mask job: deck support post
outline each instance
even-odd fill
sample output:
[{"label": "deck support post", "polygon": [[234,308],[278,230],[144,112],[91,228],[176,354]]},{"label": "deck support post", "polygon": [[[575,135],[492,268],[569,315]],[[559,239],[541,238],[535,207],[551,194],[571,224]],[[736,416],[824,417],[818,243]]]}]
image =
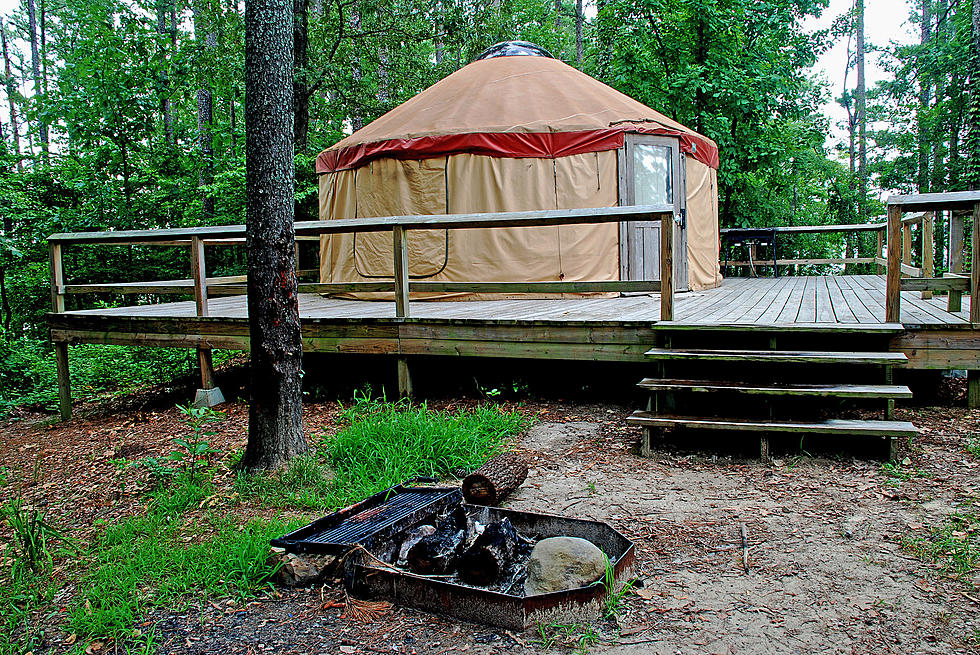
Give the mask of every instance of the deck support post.
[{"label": "deck support post", "polygon": [[[925,278],[934,278],[934,232],[935,212],[928,212],[923,216],[922,225],[922,276]],[[920,297],[925,300],[932,298],[933,292],[929,290],[923,290]]]},{"label": "deck support post", "polygon": [[67,342],[60,341],[54,343],[57,370],[59,403],[59,408],[61,420],[66,421],[71,418],[72,410],[72,401],[70,383],[70,375],[68,355],[68,346]]},{"label": "deck support post", "polygon": [[[395,287],[394,294],[396,317],[402,319],[410,317],[408,260],[407,241],[407,232],[403,227],[394,226],[392,231],[393,235],[393,269]],[[397,360],[397,380],[399,396],[403,398],[411,397],[413,393],[413,386],[407,357],[399,356]]]},{"label": "deck support post", "polygon": [[[63,341],[56,341],[54,345],[56,361],[59,401],[59,408],[61,420],[65,421],[71,418],[72,406],[68,352],[68,343]],[[63,261],[62,244],[57,242],[49,242],[50,283],[51,291],[52,312],[62,314],[65,310]]]},{"label": "deck support post", "polygon": [[886,323],[900,323],[900,303],[902,248],[902,205],[889,205],[887,212],[887,259],[886,282]]},{"label": "deck support post", "polygon": [[[949,249],[949,272],[953,274],[962,274],[963,270],[964,240],[964,218],[960,213],[950,210]],[[962,311],[962,292],[958,290],[950,290],[948,298],[947,311],[951,313]]]},{"label": "deck support post", "polygon": [[[213,407],[226,401],[223,394],[217,386],[213,366],[212,353],[210,348],[199,346],[197,350],[202,386],[197,391],[192,405],[199,407]],[[209,316],[208,303],[208,294],[205,257],[203,240],[198,237],[192,237],[190,246],[191,252],[191,269],[194,286],[194,293],[197,315],[201,317]]]},{"label": "deck support post", "polygon": [[970,321],[976,329],[980,323],[980,302],[978,302],[980,283],[980,201],[974,205],[972,231],[971,274],[971,281],[970,292],[971,296],[970,315]]},{"label": "deck support post", "polygon": [[673,321],[673,307],[674,231],[674,217],[670,214],[663,214],[661,222],[661,321]]},{"label": "deck support post", "polygon": [[980,370],[968,370],[967,375],[967,408],[974,409],[980,408]]}]

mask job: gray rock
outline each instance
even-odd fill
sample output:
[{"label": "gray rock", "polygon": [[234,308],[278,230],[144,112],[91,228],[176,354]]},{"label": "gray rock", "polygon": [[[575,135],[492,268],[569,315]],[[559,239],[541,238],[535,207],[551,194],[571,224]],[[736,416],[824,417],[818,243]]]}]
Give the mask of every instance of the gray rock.
[{"label": "gray rock", "polygon": [[532,551],[528,565],[528,575],[525,585],[525,595],[529,596],[582,587],[599,580],[605,573],[605,560],[603,552],[592,543],[584,539],[572,537],[551,537],[539,541]]},{"label": "gray rock", "polygon": [[326,578],[336,561],[336,557],[328,555],[286,553],[282,548],[271,548],[270,563],[280,565],[274,576],[274,582],[281,586],[292,587],[310,585],[321,581]]}]

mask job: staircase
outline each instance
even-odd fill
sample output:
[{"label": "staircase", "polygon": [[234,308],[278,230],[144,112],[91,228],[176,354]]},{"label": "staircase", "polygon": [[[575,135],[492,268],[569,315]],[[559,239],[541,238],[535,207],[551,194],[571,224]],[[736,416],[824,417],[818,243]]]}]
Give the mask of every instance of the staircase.
[{"label": "staircase", "polygon": [[[904,330],[900,324],[848,326],[836,325],[705,325],[662,322],[654,325],[658,343],[645,353],[657,375],[644,379],[637,385],[650,393],[647,409],[632,413],[627,423],[644,427],[640,453],[650,457],[656,438],[668,432],[758,434],[760,441],[760,457],[768,461],[771,436],[877,439],[884,443],[888,457],[893,458],[896,439],[917,435],[917,430],[910,422],[893,420],[894,401],[913,397],[907,386],[892,384],[892,367],[906,365],[906,354],[886,350],[891,337]],[[839,418],[859,408],[880,408],[881,419]]]}]

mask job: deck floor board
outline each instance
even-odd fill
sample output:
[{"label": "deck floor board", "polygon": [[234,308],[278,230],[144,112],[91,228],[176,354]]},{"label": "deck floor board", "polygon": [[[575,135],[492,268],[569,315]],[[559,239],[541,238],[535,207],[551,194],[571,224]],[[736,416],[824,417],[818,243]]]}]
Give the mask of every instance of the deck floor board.
[{"label": "deck floor board", "polygon": [[[830,277],[727,278],[719,288],[677,294],[675,298],[675,320],[700,324],[719,323],[763,324],[804,323],[876,324],[884,322],[885,281],[882,275],[847,275]],[[650,322],[660,321],[659,295],[552,299],[518,299],[463,301],[413,301],[410,306],[411,317],[421,319],[456,319],[475,321],[617,322],[629,321]],[[319,320],[344,319],[390,319],[395,317],[393,302],[327,298],[314,294],[301,294],[299,302],[301,318]],[[902,321],[912,327],[969,326],[969,296],[963,296],[962,312],[952,313],[945,310],[946,297],[939,296],[923,301],[918,292],[902,292]],[[195,318],[195,304],[191,300],[145,305],[72,311],[67,315],[102,316],[108,318]],[[220,296],[209,298],[209,314],[212,318],[247,319],[245,296]]]}]

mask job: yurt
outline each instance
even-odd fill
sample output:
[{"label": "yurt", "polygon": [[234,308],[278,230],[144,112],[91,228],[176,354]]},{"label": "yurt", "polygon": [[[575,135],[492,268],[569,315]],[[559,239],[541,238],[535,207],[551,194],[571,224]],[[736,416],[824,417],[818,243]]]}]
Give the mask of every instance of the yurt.
[{"label": "yurt", "polygon": [[[675,205],[675,290],[697,290],[720,285],[717,185],[718,149],[714,142],[558,60],[534,44],[512,42],[495,45],[472,62],[318,155],[319,219],[587,208],[666,203]],[[409,275],[414,280],[475,282],[659,280],[659,222],[631,222],[543,227],[409,231],[408,244]],[[326,283],[378,281],[392,278],[392,241],[389,233],[360,233],[323,236],[320,246],[320,281]],[[473,294],[451,294],[454,299],[479,297]]]}]

